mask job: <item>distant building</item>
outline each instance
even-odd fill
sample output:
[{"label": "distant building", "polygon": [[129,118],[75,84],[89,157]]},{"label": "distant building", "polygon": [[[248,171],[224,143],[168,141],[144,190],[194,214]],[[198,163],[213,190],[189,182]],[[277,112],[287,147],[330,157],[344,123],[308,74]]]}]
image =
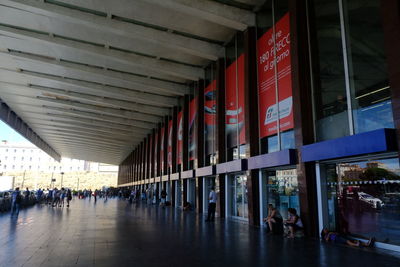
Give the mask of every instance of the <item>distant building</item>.
[{"label": "distant building", "polygon": [[1,163],[0,168],[0,174],[6,175],[7,173],[12,172],[31,171],[49,173],[55,173],[64,172],[62,173],[87,171],[88,172],[97,172],[118,173],[118,166],[82,160],[66,158],[62,158],[61,162],[57,162],[51,157],[40,149],[29,143],[16,143],[8,142],[3,140],[0,144],[0,159]]}]

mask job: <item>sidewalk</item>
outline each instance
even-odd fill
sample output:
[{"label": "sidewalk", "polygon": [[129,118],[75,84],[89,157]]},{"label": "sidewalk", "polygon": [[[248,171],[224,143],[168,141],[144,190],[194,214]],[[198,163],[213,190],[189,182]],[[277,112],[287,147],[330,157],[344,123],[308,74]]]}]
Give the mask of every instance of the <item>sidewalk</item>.
[{"label": "sidewalk", "polygon": [[21,210],[18,219],[11,219],[9,214],[0,214],[0,266],[164,266],[220,266],[261,266],[265,267],[286,266],[306,267],[321,266],[391,266],[400,266],[400,254],[392,253],[382,250],[370,250],[325,244],[310,239],[298,239],[290,240],[275,236],[267,236],[263,230],[239,222],[218,220],[214,223],[205,223],[204,218],[192,212],[187,213],[168,207],[164,209],[149,205],[130,205],[123,201],[111,198],[106,202],[100,198],[95,205],[94,201],[74,199],[70,208],[54,208],[37,205],[31,208]]}]

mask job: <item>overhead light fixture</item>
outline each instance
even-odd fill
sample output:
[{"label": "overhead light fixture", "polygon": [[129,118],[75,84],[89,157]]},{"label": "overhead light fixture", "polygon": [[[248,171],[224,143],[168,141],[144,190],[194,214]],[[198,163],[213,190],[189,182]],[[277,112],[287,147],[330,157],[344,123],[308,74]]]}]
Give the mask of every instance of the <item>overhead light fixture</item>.
[{"label": "overhead light fixture", "polygon": [[372,94],[385,90],[390,88],[390,86],[386,86],[386,87],[381,88],[371,92],[355,97],[355,99],[358,99]]}]

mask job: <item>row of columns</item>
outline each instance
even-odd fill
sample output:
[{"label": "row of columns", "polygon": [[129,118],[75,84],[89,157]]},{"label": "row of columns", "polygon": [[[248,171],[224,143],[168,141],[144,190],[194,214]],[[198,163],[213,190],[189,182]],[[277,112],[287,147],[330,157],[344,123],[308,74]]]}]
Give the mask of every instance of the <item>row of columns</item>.
[{"label": "row of columns", "polygon": [[[314,42],[307,20],[307,1],[303,0],[289,1],[291,42],[292,82],[295,143],[297,154],[297,170],[299,190],[300,212],[306,227],[306,233],[310,236],[317,236],[318,223],[315,169],[315,163],[303,163],[300,147],[315,142],[312,108],[312,83],[310,71],[312,71],[310,55],[308,52],[309,42]],[[190,96],[184,96],[183,101],[184,120],[183,135],[183,161],[182,166],[177,166],[177,115],[180,108],[174,107],[172,111],[172,116],[166,116],[161,124],[121,163],[118,184],[125,185],[169,175],[188,170],[190,165],[195,169],[205,167],[204,112],[204,98],[205,80],[197,82],[198,102],[197,119],[196,123],[197,139],[196,160],[190,164],[188,155],[189,119],[188,111]],[[246,157],[252,157],[260,154],[258,106],[253,103],[258,103],[257,72],[257,42],[256,29],[251,27],[244,32],[245,73],[245,116],[246,138]],[[388,13],[382,14],[389,68],[390,82],[393,94],[393,110],[396,128],[400,128],[400,107],[399,94],[400,90],[398,60],[400,54],[398,48],[400,34],[398,0],[381,1],[382,9]],[[216,103],[217,119],[216,143],[218,164],[226,162],[226,158],[225,107],[225,61],[222,57],[214,63],[216,69],[217,95]],[[247,173],[248,204],[249,212],[249,223],[255,225],[260,223],[259,188],[259,170],[251,170]],[[161,127],[165,127],[163,154],[164,167],[160,165],[160,157],[154,158],[155,148],[160,154],[161,148],[161,137],[158,133],[157,147],[150,149],[149,143],[154,141],[156,131],[160,132]],[[221,216],[225,216],[225,174],[218,174],[215,179],[219,179],[220,191],[219,211]],[[203,177],[196,177],[197,212],[203,211]],[[171,118],[173,123],[172,140],[172,167],[167,166],[168,123]],[[184,185],[184,196],[188,188]],[[176,191],[172,187],[172,195]],[[153,162],[157,162],[156,169]]]}]

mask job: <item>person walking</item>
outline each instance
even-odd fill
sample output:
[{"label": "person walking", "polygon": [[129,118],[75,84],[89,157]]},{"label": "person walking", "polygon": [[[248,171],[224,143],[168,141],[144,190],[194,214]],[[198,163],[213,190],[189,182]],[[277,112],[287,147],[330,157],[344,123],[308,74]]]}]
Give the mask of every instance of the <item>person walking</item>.
[{"label": "person walking", "polygon": [[41,204],[43,193],[43,191],[40,187],[39,190],[37,192],[37,200],[39,204]]},{"label": "person walking", "polygon": [[72,200],[72,193],[70,189],[68,189],[66,194],[67,198],[67,207],[68,209],[70,205],[70,201]]},{"label": "person walking", "polygon": [[66,195],[66,190],[63,188],[61,188],[60,197],[60,202],[59,207],[64,207],[64,199]]},{"label": "person walking", "polygon": [[166,205],[166,201],[167,193],[165,189],[164,188],[161,192],[160,197],[161,197],[161,201],[160,206],[162,206],[164,208]]},{"label": "person walking", "polygon": [[11,206],[11,216],[15,215],[18,216],[20,208],[20,206],[22,199],[21,193],[19,189],[19,187],[18,186],[12,194],[11,201],[12,199]]},{"label": "person walking", "polygon": [[208,215],[206,221],[207,222],[214,221],[215,217],[216,206],[217,200],[217,195],[215,191],[215,187],[213,185],[209,194],[209,196]]},{"label": "person walking", "polygon": [[29,205],[30,199],[30,192],[28,187],[26,187],[24,205],[27,206]]}]

